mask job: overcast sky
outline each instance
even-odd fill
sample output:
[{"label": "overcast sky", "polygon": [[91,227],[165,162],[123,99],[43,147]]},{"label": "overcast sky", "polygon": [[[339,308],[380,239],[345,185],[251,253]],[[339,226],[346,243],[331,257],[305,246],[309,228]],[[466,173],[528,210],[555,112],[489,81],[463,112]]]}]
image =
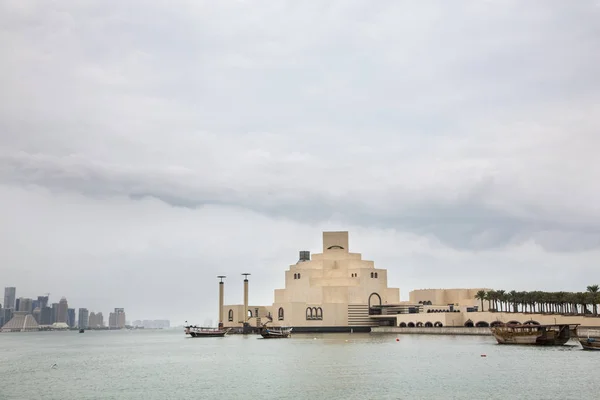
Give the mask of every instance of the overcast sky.
[{"label": "overcast sky", "polygon": [[402,300],[415,288],[485,286],[508,290],[581,290],[600,281],[600,78],[600,1],[317,1],[59,1],[4,0],[0,6],[0,286],[17,286],[17,296],[33,297],[49,291],[52,303],[66,295],[70,305],[107,313],[114,307],[125,307],[128,320],[170,318],[172,323],[217,321],[218,274],[227,275],[225,302],[242,303],[242,272],[250,272],[250,303],[264,305],[273,302],[273,289],[283,287],[284,271],[298,260],[298,250],[320,251],[323,230],[349,230],[351,250],[389,270],[389,286],[400,288]]}]

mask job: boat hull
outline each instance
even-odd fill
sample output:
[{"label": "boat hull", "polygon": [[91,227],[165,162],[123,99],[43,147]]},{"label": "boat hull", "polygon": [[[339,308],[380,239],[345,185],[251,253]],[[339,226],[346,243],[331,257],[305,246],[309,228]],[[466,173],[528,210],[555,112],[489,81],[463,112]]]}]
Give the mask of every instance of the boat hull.
[{"label": "boat hull", "polygon": [[574,332],[569,325],[557,324],[559,325],[509,325],[491,328],[491,332],[499,344],[525,345],[546,346],[560,346],[566,344],[571,338]]},{"label": "boat hull", "polygon": [[225,336],[227,332],[223,332],[207,333],[201,333],[191,332],[189,333],[192,338],[207,337],[223,337]]},{"label": "boat hull", "polygon": [[291,336],[291,329],[289,330],[281,330],[283,331],[274,330],[262,329],[260,333],[263,338],[266,339],[288,338]]},{"label": "boat hull", "polygon": [[185,334],[193,338],[210,337],[224,337],[231,329],[206,328],[194,327],[185,327]]},{"label": "boat hull", "polygon": [[596,351],[600,350],[600,341],[596,340],[591,340],[588,338],[579,338],[578,340],[579,342],[582,346],[584,350],[596,350]]},{"label": "boat hull", "polygon": [[499,344],[527,345],[546,346],[558,346],[566,344],[570,338],[547,338],[540,335],[516,336],[510,337],[502,336],[497,334],[493,334]]}]

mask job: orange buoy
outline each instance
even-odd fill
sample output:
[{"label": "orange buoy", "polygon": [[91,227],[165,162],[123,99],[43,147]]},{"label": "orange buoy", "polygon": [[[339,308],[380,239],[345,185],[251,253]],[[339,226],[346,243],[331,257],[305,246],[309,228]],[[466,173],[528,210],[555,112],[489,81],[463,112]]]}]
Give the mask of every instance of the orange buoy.
[{"label": "orange buoy", "polygon": [[396,338],[397,343],[399,340],[399,338]]}]

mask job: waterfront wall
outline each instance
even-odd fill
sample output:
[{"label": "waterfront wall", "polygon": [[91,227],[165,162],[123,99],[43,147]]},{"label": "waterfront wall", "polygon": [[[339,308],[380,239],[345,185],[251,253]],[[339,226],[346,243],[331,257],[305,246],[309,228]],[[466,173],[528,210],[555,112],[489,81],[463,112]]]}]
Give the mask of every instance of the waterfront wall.
[{"label": "waterfront wall", "polygon": [[373,327],[371,330],[372,333],[383,333],[406,334],[419,334],[442,335],[461,335],[486,336],[491,335],[490,328],[479,328],[475,327],[471,328],[465,327],[418,327],[412,328],[390,327]]}]

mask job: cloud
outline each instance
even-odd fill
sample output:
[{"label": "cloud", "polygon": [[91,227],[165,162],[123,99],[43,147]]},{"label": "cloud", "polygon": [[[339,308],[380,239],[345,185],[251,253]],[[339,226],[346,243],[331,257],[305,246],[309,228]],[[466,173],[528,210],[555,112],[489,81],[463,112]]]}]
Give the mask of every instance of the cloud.
[{"label": "cloud", "polygon": [[[499,266],[523,249],[538,255],[537,261],[559,266],[565,255],[587,258],[600,248],[600,208],[597,204],[600,164],[597,160],[600,93],[597,20],[600,10],[593,1],[564,2],[466,1],[451,4],[447,2],[335,1],[315,3],[282,2],[270,3],[183,1],[167,5],[157,2],[104,3],[6,1],[0,4],[0,88],[0,184],[8,199],[36,199],[49,212],[68,215],[59,203],[71,198],[103,208],[122,207],[165,221],[174,216],[204,216],[216,210],[222,218],[240,217],[240,227],[257,218],[263,226],[276,227],[282,221],[314,238],[323,227],[371,232],[360,239],[370,243],[392,231],[399,238],[462,254],[456,269],[479,263],[470,253]],[[25,207],[4,202],[3,217],[27,218]],[[444,258],[420,254],[417,265],[445,264]],[[266,229],[267,243],[279,234],[275,228]],[[169,248],[155,257],[167,260],[174,254]],[[200,230],[225,235],[233,234],[213,227]],[[145,244],[138,249],[142,255],[156,244]],[[19,264],[18,251],[9,260]],[[109,264],[121,264],[116,254]],[[141,255],[134,265],[148,262]]]}]

